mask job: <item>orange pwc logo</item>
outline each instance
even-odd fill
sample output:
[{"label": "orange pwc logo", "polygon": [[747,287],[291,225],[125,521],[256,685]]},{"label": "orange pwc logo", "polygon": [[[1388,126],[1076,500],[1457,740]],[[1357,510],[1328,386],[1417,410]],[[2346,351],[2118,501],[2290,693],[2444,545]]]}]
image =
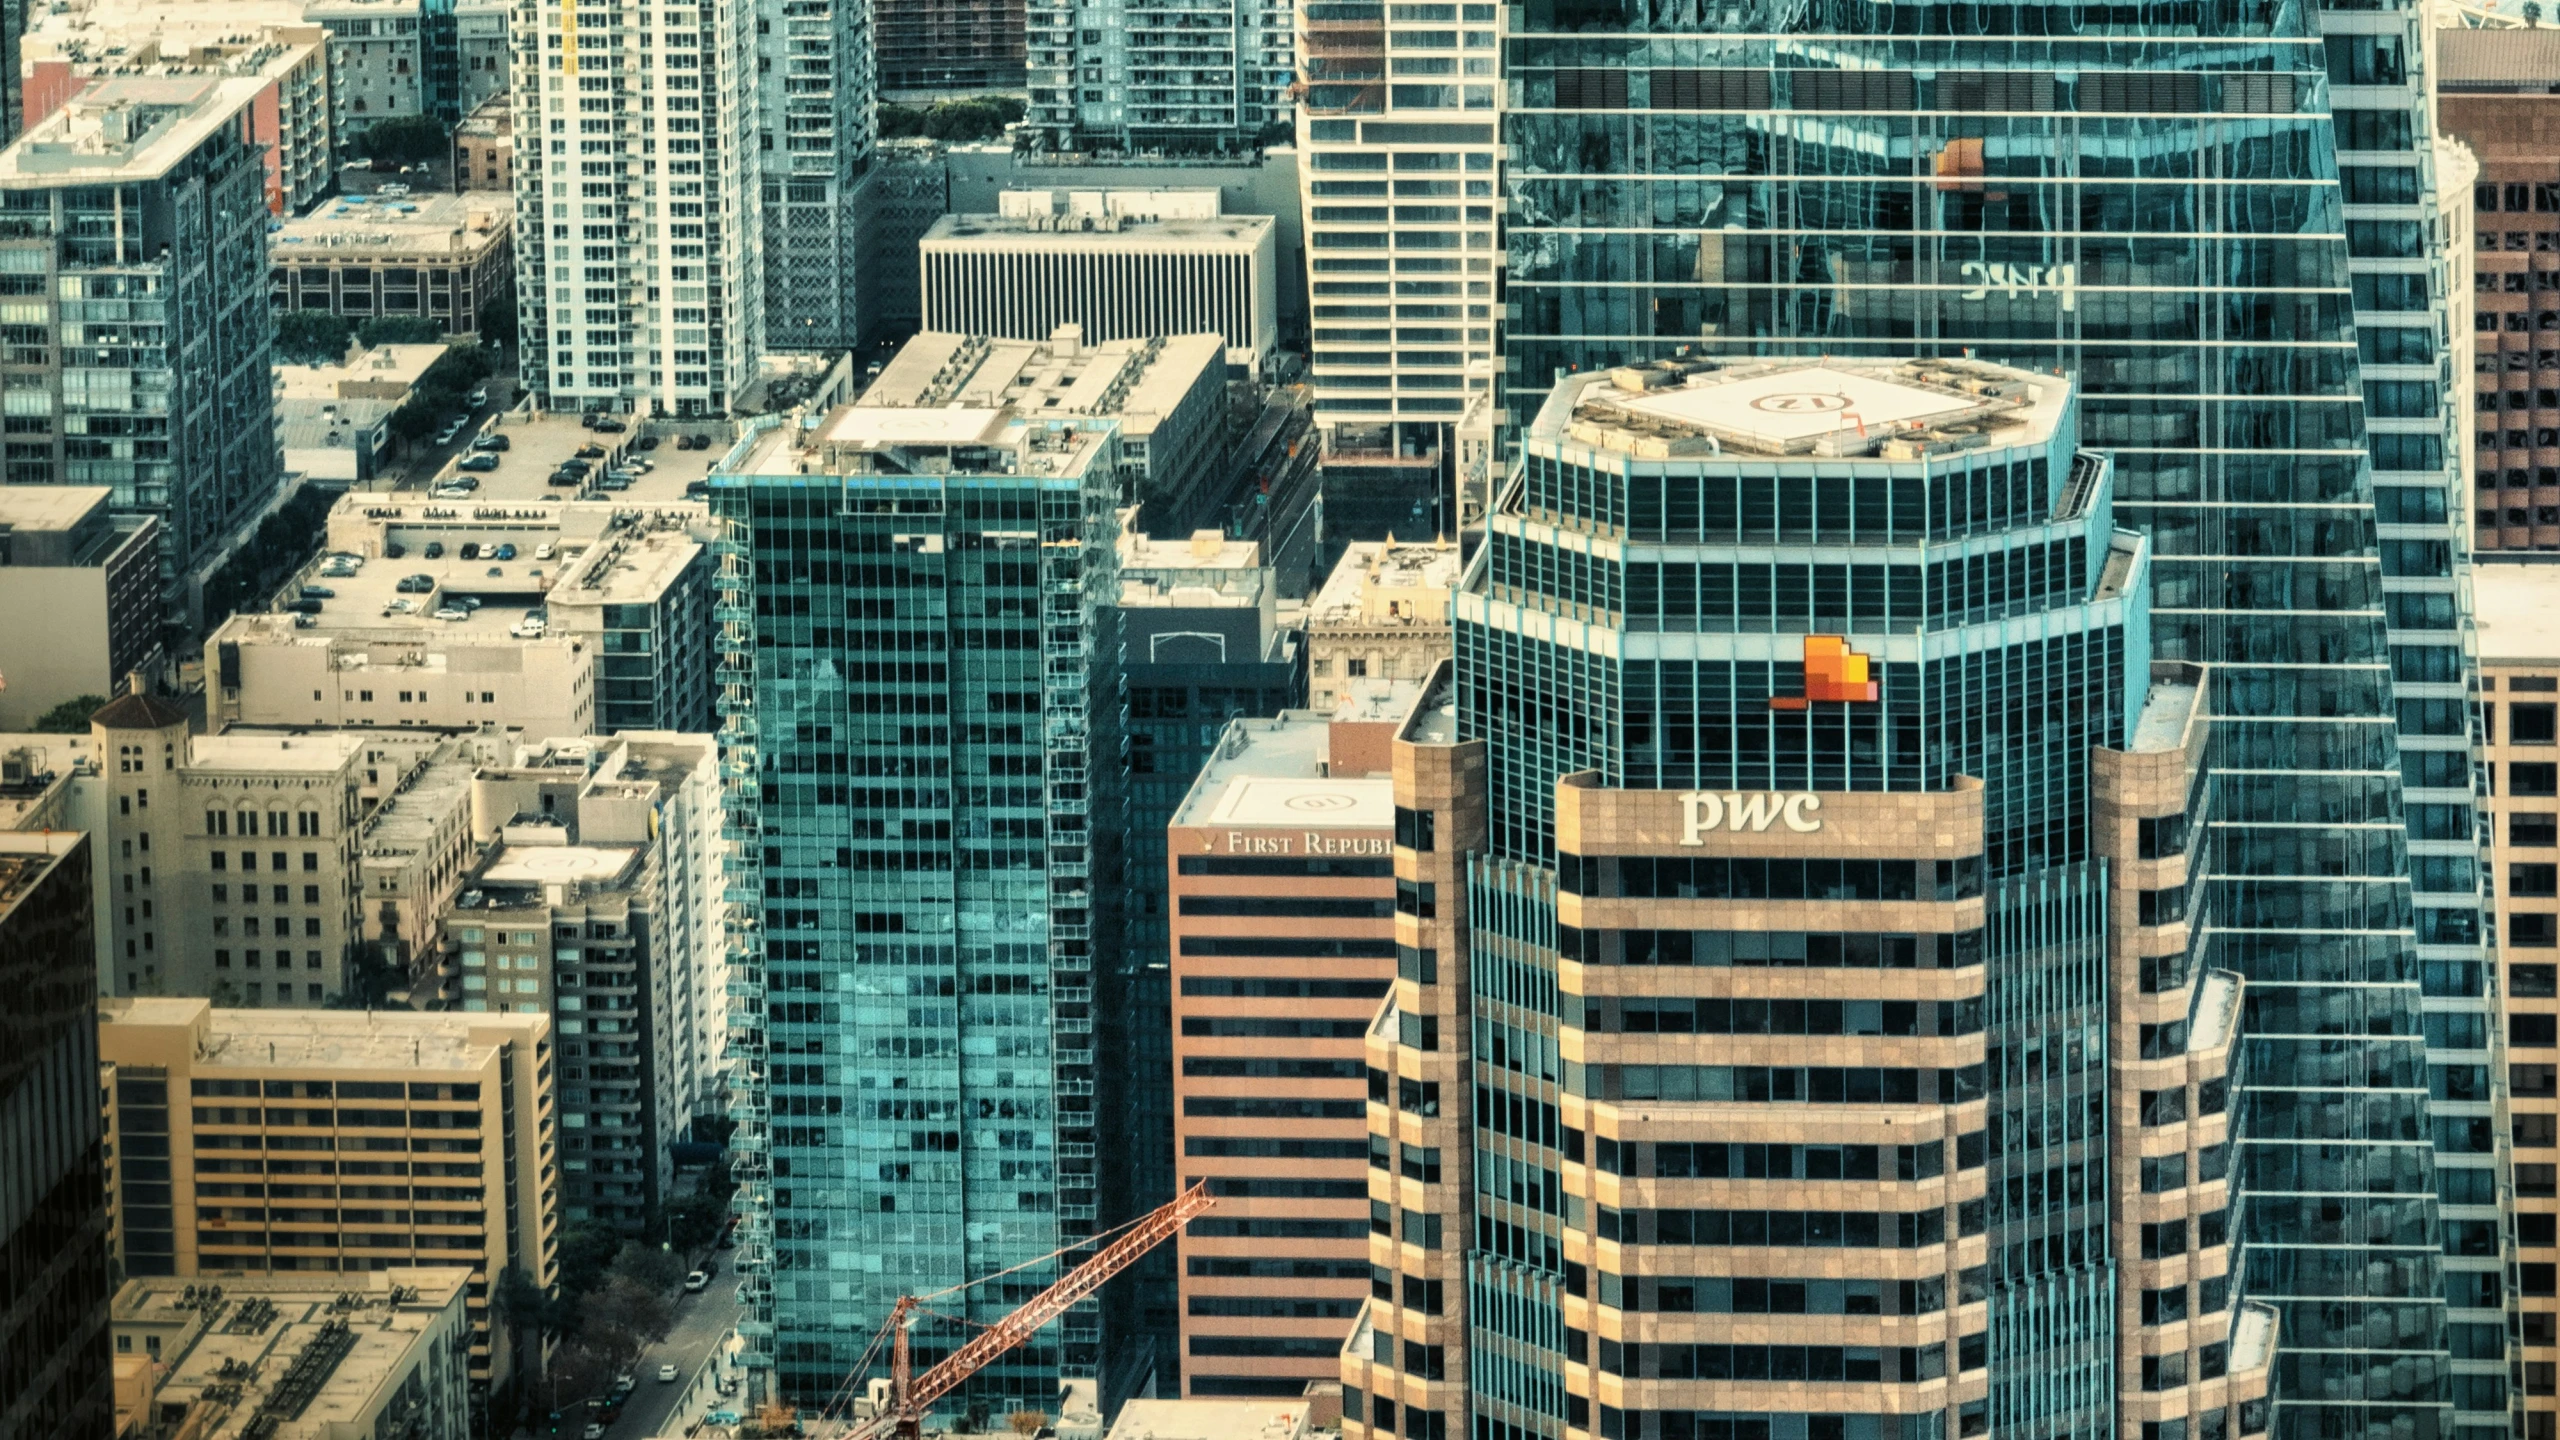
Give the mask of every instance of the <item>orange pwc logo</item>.
[{"label": "orange pwc logo", "polygon": [[1801,710],[1816,702],[1876,702],[1880,697],[1880,683],[1871,677],[1871,658],[1850,649],[1844,636],[1814,635],[1804,638],[1804,695],[1800,697],[1772,697],[1769,702],[1771,709]]}]

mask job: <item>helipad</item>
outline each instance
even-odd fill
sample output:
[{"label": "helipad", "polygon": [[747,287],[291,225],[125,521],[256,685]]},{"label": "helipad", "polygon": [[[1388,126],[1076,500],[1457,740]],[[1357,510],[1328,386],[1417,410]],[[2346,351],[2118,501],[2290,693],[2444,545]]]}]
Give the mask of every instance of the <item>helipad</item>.
[{"label": "helipad", "polygon": [[1952,391],[1908,385],[1827,365],[1745,374],[1729,380],[1708,374],[1686,387],[1640,396],[1611,397],[1621,409],[1685,422],[1776,450],[1840,431],[1881,432],[1921,423],[1946,421],[1986,408],[1981,398]]}]

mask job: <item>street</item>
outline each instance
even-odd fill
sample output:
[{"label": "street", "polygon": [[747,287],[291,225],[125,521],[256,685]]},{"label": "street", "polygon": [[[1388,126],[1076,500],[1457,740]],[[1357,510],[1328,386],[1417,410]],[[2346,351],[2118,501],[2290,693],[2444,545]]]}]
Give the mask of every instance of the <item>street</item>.
[{"label": "street", "polygon": [[[682,1425],[669,1423],[679,1397],[691,1390],[696,1375],[742,1312],[735,1298],[736,1279],[725,1264],[721,1272],[701,1294],[679,1295],[676,1316],[666,1339],[649,1347],[630,1371],[638,1383],[622,1413],[607,1431],[608,1440],[635,1440],[682,1433]],[[657,1377],[661,1364],[675,1364],[679,1379],[661,1383]]]}]

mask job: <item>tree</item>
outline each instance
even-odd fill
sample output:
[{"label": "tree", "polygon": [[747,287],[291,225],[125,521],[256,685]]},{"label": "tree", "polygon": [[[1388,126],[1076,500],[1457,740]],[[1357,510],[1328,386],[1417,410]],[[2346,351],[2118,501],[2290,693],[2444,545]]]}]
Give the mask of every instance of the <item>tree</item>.
[{"label": "tree", "polygon": [[1015,1434],[1029,1440],[1049,1424],[1049,1418],[1045,1411],[1029,1409],[1011,1411],[1006,1418],[1008,1426]]},{"label": "tree", "polygon": [[518,315],[513,294],[503,294],[490,299],[481,306],[476,319],[477,332],[483,341],[510,347],[517,343],[519,332]]},{"label": "tree", "polygon": [[32,729],[35,733],[60,734],[87,734],[90,728],[90,717],[107,704],[105,697],[93,694],[86,694],[57,704],[33,722]]},{"label": "tree", "polygon": [[442,340],[442,332],[433,322],[419,317],[383,316],[366,320],[356,331],[356,338],[368,348],[389,344],[431,344]]},{"label": "tree", "polygon": [[684,1277],[684,1266],[671,1253],[636,1239],[624,1243],[615,1254],[607,1279],[625,1279],[645,1289],[655,1292],[672,1290]]},{"label": "tree", "polygon": [[451,147],[449,134],[441,123],[429,116],[386,118],[361,131],[355,142],[358,153],[371,160],[400,164],[411,164],[448,157]]},{"label": "tree", "polygon": [[2538,27],[2542,21],[2543,7],[2535,0],[2526,0],[2520,9],[2527,27]]},{"label": "tree", "polygon": [[561,1234],[560,1286],[563,1296],[574,1297],[589,1293],[602,1283],[623,1238],[609,1227],[590,1221],[574,1221],[565,1226]]},{"label": "tree", "polygon": [[318,364],[336,363],[344,358],[354,328],[346,319],[326,311],[302,310],[285,313],[277,319],[276,348],[278,355],[289,363]]}]

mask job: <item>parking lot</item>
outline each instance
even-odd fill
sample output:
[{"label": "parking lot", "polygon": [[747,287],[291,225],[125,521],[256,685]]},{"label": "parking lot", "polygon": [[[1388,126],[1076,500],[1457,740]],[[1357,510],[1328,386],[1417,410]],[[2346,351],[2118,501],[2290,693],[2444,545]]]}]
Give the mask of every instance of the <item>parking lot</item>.
[{"label": "parking lot", "polygon": [[[465,559],[460,546],[431,545],[399,556],[372,558],[351,574],[331,574],[328,560],[306,576],[299,594],[308,595],[312,587],[332,593],[318,597],[317,625],[328,628],[416,628],[493,637],[510,634],[529,613],[542,608],[547,576],[556,576],[577,551],[530,542],[505,557],[499,544]],[[437,619],[437,611],[468,610],[461,618]]]},{"label": "parking lot", "polygon": [[[497,468],[475,473],[449,467],[437,474],[438,485],[460,478],[479,482],[469,498],[480,501],[617,498],[651,502],[683,499],[688,483],[702,479],[729,443],[725,423],[706,421],[678,431],[643,435],[628,431],[617,434],[588,430],[574,417],[556,415],[508,416],[485,428],[487,434],[505,437],[509,448],[502,451],[464,452],[495,455]],[[591,466],[583,484],[553,485],[549,477],[572,458],[586,458]],[[609,468],[640,469],[627,488],[609,491],[601,485]],[[710,443],[701,449],[678,449],[677,435],[703,434]]]}]

